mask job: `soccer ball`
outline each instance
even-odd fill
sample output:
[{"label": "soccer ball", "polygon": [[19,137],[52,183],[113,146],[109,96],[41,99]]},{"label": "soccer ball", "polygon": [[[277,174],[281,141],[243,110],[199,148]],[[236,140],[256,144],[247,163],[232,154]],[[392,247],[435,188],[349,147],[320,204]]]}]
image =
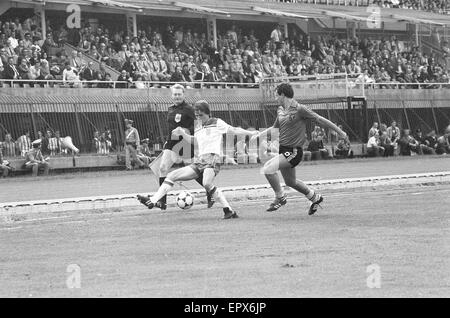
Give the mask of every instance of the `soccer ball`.
[{"label": "soccer ball", "polygon": [[178,207],[184,210],[188,209],[192,207],[194,203],[194,199],[193,195],[189,192],[185,191],[183,191],[178,194],[176,201]]}]

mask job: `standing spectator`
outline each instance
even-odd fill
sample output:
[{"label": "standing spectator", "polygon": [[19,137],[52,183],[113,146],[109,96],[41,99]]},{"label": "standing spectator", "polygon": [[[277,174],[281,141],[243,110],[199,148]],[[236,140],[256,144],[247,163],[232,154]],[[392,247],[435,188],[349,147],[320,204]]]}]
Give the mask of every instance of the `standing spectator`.
[{"label": "standing spectator", "polygon": [[101,144],[99,131],[96,130],[94,133],[93,139],[92,142],[92,147],[94,151],[98,154],[101,154]]},{"label": "standing spectator", "polygon": [[143,167],[144,163],[137,157],[137,150],[140,146],[140,141],[139,134],[136,128],[132,127],[133,121],[125,118],[126,131],[125,132],[125,156],[126,170],[132,170],[132,163],[135,164],[136,162],[139,167]]},{"label": "standing spectator", "polygon": [[44,136],[40,140],[40,150],[43,154],[45,156],[49,156],[51,155],[50,142],[51,137],[52,139],[52,134],[51,130],[46,130],[46,132]]},{"label": "standing spectator", "polygon": [[386,129],[388,137],[391,139],[394,149],[397,149],[398,143],[399,138],[400,140],[400,130],[398,126],[397,128],[397,124],[396,121],[394,121],[390,124],[392,125]]},{"label": "standing spectator", "polygon": [[27,151],[28,153],[31,148],[30,130],[29,132],[29,130],[25,130],[22,136],[21,135],[17,141],[21,156],[25,158]]},{"label": "standing spectator", "polygon": [[7,157],[14,157],[16,156],[16,152],[17,146],[12,137],[10,133],[8,133],[5,135],[5,139],[3,143],[3,148],[4,156]]},{"label": "standing spectator", "polygon": [[38,170],[42,168],[44,169],[44,175],[48,175],[50,166],[46,159],[44,158],[42,153],[41,150],[41,140],[37,140],[32,143],[32,148],[26,155],[26,160],[25,167],[32,170],[32,176],[35,177],[38,175]]},{"label": "standing spectator", "polygon": [[380,146],[384,148],[384,157],[393,156],[394,154],[394,147],[391,140],[388,136],[386,131],[381,131],[380,129]]},{"label": "standing spectator", "polygon": [[67,149],[62,147],[62,139],[58,130],[56,130],[54,136],[54,137],[49,138],[49,142],[48,147],[50,151],[50,155],[53,156],[59,155],[63,153],[67,152]]},{"label": "standing spectator", "polygon": [[368,134],[368,138],[369,138],[377,134],[379,134],[378,126],[378,122],[374,122],[371,128],[370,129]]},{"label": "standing spectator", "polygon": [[271,31],[270,37],[273,44],[275,45],[276,49],[282,48],[281,47],[282,36],[281,29],[281,25],[279,24],[277,24],[272,32]]}]

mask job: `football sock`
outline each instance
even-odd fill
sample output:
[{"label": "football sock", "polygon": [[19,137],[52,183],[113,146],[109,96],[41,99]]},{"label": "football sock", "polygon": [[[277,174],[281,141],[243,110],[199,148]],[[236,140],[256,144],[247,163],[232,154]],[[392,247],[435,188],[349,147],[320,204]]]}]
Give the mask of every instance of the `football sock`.
[{"label": "football sock", "polygon": [[308,194],[306,195],[307,199],[308,199],[312,202],[316,202],[320,197],[320,195],[315,193],[315,191],[314,190],[310,190]]},{"label": "football sock", "polygon": [[280,189],[282,190],[275,193],[277,199],[278,198],[282,198],[285,194],[283,189]]},{"label": "football sock", "polygon": [[155,203],[162,199],[164,197],[166,197],[167,192],[174,186],[174,182],[166,178],[164,182],[160,187],[156,193],[150,198],[152,203]]},{"label": "football sock", "polygon": [[[163,184],[166,178],[167,177],[160,177],[159,180],[160,187]],[[167,198],[167,196],[165,195],[159,200],[164,204],[166,204]]]},{"label": "football sock", "polygon": [[213,195],[214,199],[219,200],[219,201],[225,209],[226,208],[230,208],[228,209],[232,210],[228,202],[223,193],[220,189],[216,189],[216,190]]}]

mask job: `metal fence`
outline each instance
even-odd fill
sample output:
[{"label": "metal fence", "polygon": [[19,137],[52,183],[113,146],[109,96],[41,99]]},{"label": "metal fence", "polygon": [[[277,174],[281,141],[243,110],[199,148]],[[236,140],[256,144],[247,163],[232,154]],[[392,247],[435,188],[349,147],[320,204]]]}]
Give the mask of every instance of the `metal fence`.
[{"label": "metal fence", "polygon": [[[45,101],[8,103],[0,101],[0,141],[4,141],[7,133],[11,134],[13,140],[17,140],[26,129],[30,131],[32,140],[39,138],[39,130],[43,135],[48,129],[53,133],[59,129],[62,137],[71,136],[74,144],[83,153],[97,153],[93,137],[95,133],[110,135],[110,153],[121,152],[124,141],[124,118],[133,119],[142,139],[148,138],[155,151],[160,149],[169,132],[166,122],[167,110],[171,103],[170,97],[156,96],[153,89],[149,88],[147,93],[131,99],[123,98],[118,102],[111,102],[114,98],[105,99],[102,103],[98,97],[95,102],[85,98],[77,100],[77,96],[73,95],[72,102]],[[403,84],[403,89],[379,89],[374,86],[365,88],[369,98],[350,96],[337,96],[324,94],[316,97],[306,98],[296,95],[302,103],[309,104],[313,110],[337,124],[341,124],[353,142],[366,142],[368,129],[374,121],[388,125],[395,120],[401,128],[420,129],[425,133],[435,129],[438,134],[450,123],[450,105],[444,94],[437,99],[436,94],[444,92],[442,88],[433,87],[435,91],[423,90],[428,93],[422,99],[408,98],[408,88],[415,84]],[[272,125],[276,116],[277,104],[267,99],[264,103],[259,90],[239,90],[227,89],[208,100],[212,106],[213,115],[222,119],[234,126],[259,129]],[[191,103],[196,102],[202,90],[196,90],[186,100]],[[307,131],[312,132],[314,123],[308,123]],[[380,98],[380,94],[372,95],[378,91],[382,91],[385,97]],[[237,96],[244,91],[248,92],[247,97]],[[299,82],[299,85],[310,84]],[[327,136],[331,136],[331,132],[327,132]],[[323,90],[330,91],[329,87]],[[17,149],[16,156],[20,155]],[[27,100],[19,98],[15,100]],[[332,142],[331,137],[327,141]]]}]

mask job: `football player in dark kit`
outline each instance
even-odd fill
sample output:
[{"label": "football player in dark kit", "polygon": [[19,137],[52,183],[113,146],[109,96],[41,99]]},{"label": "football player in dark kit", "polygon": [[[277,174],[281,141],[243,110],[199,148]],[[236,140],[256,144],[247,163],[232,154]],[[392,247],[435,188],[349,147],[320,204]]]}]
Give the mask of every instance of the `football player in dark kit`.
[{"label": "football player in dark kit", "polygon": [[[194,108],[185,101],[184,88],[181,84],[176,84],[171,87],[173,103],[175,104],[169,107],[168,112],[167,120],[169,131],[169,135],[165,144],[159,169],[160,173],[159,183],[162,185],[171,167],[176,163],[182,162],[182,156],[189,156],[191,159],[194,155],[194,150],[192,145],[184,141],[182,137],[173,135],[172,133],[176,128],[181,127],[185,129],[190,135],[194,135],[194,127],[195,115]],[[166,200],[168,196],[164,196],[159,202],[161,209],[165,210],[167,206]],[[208,207],[212,207],[214,200],[208,193]],[[202,186],[202,176],[195,180]]]}]

